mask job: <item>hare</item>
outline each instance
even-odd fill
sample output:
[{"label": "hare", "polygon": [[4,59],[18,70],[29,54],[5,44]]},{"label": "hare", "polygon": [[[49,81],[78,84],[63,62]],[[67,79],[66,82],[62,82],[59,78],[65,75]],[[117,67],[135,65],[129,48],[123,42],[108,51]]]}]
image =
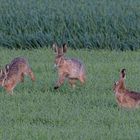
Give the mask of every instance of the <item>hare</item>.
[{"label": "hare", "polygon": [[15,87],[19,82],[23,82],[24,80],[24,75],[29,75],[32,81],[35,81],[35,78],[33,73],[30,67],[29,66],[28,61],[24,58],[18,57],[14,59],[13,59],[10,64],[7,64],[4,69],[1,69],[0,72],[0,84],[8,93],[13,94],[13,90]]},{"label": "hare", "polygon": [[140,106],[140,93],[133,91],[128,91],[130,90],[126,89],[125,82],[126,73],[126,69],[122,69],[120,73],[120,78],[114,85],[113,90],[114,90],[117,102],[120,107],[131,108],[136,108]]},{"label": "hare", "polygon": [[54,85],[54,89],[58,89],[64,82],[66,78],[68,79],[69,83],[72,87],[73,89],[75,86],[76,80],[78,80],[83,84],[85,81],[86,76],[85,75],[85,68],[82,62],[76,59],[72,58],[70,59],[65,57],[64,54],[66,53],[67,49],[67,45],[65,44],[62,45],[64,46],[58,47],[57,44],[53,44],[53,48],[55,52],[56,56],[55,57],[55,67],[57,68],[58,72],[58,79],[55,86]]}]

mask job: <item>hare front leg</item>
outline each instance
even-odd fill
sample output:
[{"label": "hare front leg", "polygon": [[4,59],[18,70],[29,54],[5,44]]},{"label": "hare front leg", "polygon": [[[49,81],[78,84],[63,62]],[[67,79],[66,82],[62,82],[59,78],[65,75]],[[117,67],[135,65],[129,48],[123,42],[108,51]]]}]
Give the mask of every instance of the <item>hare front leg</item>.
[{"label": "hare front leg", "polygon": [[57,82],[56,81],[56,86],[55,84],[54,89],[58,89],[64,82],[65,78],[65,74],[60,74]]}]

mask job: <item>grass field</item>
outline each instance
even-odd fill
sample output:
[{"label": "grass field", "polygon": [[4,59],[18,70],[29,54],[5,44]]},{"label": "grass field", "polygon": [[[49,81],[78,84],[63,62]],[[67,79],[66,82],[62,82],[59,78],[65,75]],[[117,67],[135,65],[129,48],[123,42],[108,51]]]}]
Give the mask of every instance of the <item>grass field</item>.
[{"label": "grass field", "polygon": [[[126,83],[129,88],[140,92],[140,45],[140,0],[91,0],[71,0],[69,1],[63,0],[0,0],[0,68],[10,62],[14,57],[21,56],[27,56],[36,78],[36,82],[33,84],[27,76],[24,83],[18,84],[14,91],[14,95],[10,96],[0,87],[0,140],[87,140],[138,140],[140,137],[140,109],[133,110],[121,109],[117,106],[112,88],[114,81],[118,80],[119,76],[119,72],[121,68],[126,68],[127,72],[127,76]],[[61,44],[65,42],[72,48],[76,48],[75,50],[69,49],[67,56],[76,57],[83,60],[86,66],[87,80],[86,84],[82,86],[78,83],[76,89],[71,89],[67,82],[58,90],[54,91],[53,87],[57,78],[57,71],[53,68],[54,58],[54,54],[49,45],[55,42]],[[139,50],[133,52],[128,50]]]},{"label": "grass field", "polygon": [[94,50],[90,51],[86,50],[69,50],[67,56],[72,56],[83,60],[86,66],[87,74],[87,81],[85,85],[81,87],[79,82],[77,85],[76,89],[72,90],[66,82],[58,91],[54,91],[53,88],[57,75],[53,68],[54,56],[51,49],[35,49],[30,51],[28,50],[16,50],[0,49],[1,68],[3,66],[17,56],[25,56],[27,57],[36,77],[36,81],[33,85],[29,78],[26,78],[24,83],[18,84],[14,91],[14,96],[8,95],[1,87],[0,92],[0,139],[7,140],[79,140],[126,140],[137,140],[140,136],[139,129],[140,131],[140,109],[132,110],[121,109],[117,106],[112,89],[113,84],[119,77],[119,69],[125,67],[127,70],[127,76],[126,83],[129,88],[140,92],[140,56],[140,51],[136,52],[126,51],[127,52],[106,51],[104,50],[100,51]]}]

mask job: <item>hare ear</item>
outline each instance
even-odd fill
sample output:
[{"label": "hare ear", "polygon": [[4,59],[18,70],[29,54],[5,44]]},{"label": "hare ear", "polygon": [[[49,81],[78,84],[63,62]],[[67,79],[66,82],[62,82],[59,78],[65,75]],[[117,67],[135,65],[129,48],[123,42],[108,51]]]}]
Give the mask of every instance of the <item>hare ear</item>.
[{"label": "hare ear", "polygon": [[5,67],[4,72],[3,70],[5,76],[6,75],[7,75],[9,71],[9,66],[8,63]]},{"label": "hare ear", "polygon": [[63,53],[66,53],[67,49],[67,44],[65,42],[63,45]]},{"label": "hare ear", "polygon": [[114,81],[114,85],[117,85],[118,83],[118,81]]},{"label": "hare ear", "polygon": [[52,46],[52,50],[53,49],[55,53],[58,53],[58,48],[56,43],[55,42]]},{"label": "hare ear", "polygon": [[1,68],[0,73],[0,75],[1,77],[3,72]]},{"label": "hare ear", "polygon": [[126,69],[122,69],[120,74],[120,78],[121,78],[125,79],[126,77]]},{"label": "hare ear", "polygon": [[5,67],[6,73],[10,72],[9,71],[9,67],[8,63]]},{"label": "hare ear", "polygon": [[4,75],[7,76],[7,75],[9,71],[8,72],[5,68],[4,73]]}]

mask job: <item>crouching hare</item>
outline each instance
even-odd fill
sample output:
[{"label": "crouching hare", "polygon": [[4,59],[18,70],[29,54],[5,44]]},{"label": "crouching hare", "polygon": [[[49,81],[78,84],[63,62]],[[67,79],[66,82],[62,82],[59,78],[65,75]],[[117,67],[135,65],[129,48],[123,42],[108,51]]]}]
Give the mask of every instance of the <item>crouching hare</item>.
[{"label": "crouching hare", "polygon": [[34,75],[30,67],[29,66],[28,61],[24,58],[18,57],[14,59],[13,59],[10,64],[7,64],[4,69],[1,69],[0,72],[0,84],[8,93],[13,94],[13,90],[15,87],[19,82],[23,82],[24,80],[24,75],[29,75],[32,81],[36,80],[35,79]]},{"label": "crouching hare", "polygon": [[66,78],[67,78],[70,84],[74,89],[76,81],[77,80],[78,80],[83,84],[85,81],[86,76],[85,75],[85,70],[84,66],[81,61],[78,60],[73,58],[70,59],[65,57],[64,54],[66,53],[67,49],[67,45],[65,44],[62,45],[64,46],[59,47],[55,44],[53,44],[53,50],[54,50],[56,55],[55,58],[55,67],[57,67],[58,73],[58,79],[54,88],[54,89],[58,89],[64,82]]},{"label": "crouching hare", "polygon": [[120,107],[131,108],[136,108],[140,106],[140,93],[134,91],[130,91],[127,89],[126,88],[125,84],[126,70],[124,69],[122,69],[120,73],[120,78],[114,85],[113,90],[114,90],[117,102]]}]

